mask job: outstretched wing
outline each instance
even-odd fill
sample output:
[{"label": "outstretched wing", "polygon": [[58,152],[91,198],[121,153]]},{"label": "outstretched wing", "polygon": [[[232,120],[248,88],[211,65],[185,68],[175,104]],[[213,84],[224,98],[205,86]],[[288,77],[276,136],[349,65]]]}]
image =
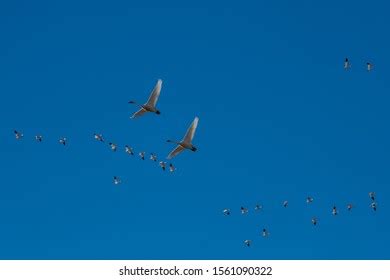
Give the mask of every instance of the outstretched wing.
[{"label": "outstretched wing", "polygon": [[187,143],[191,143],[193,138],[195,134],[196,129],[198,124],[199,119],[200,118],[196,117],[195,118],[191,125],[188,129],[183,139],[183,142]]},{"label": "outstretched wing", "polygon": [[171,159],[177,155],[185,149],[181,146],[179,145],[168,155],[167,159]]},{"label": "outstretched wing", "polygon": [[146,104],[147,105],[153,107],[155,107],[160,94],[161,89],[162,85],[162,81],[163,80],[159,79],[156,84]]},{"label": "outstretched wing", "polygon": [[147,112],[145,109],[141,108],[141,109],[134,113],[130,118],[132,118],[132,119],[136,117],[138,117],[142,115]]}]

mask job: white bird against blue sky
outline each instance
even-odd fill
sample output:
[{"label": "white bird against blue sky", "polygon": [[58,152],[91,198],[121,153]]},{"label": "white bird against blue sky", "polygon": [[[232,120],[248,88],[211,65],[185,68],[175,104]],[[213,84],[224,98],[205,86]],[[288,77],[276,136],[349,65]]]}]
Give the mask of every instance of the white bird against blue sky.
[{"label": "white bird against blue sky", "polygon": [[200,118],[196,117],[195,118],[190,126],[187,131],[183,139],[179,142],[174,141],[170,140],[167,140],[167,142],[174,143],[178,145],[168,156],[167,158],[170,159],[174,157],[180,153],[184,150],[187,149],[193,151],[194,153],[197,149],[192,143],[192,141],[196,131],[199,119]]},{"label": "white bird against blue sky", "polygon": [[156,106],[161,90],[162,85],[162,81],[163,80],[159,79],[156,84],[152,91],[148,100],[145,104],[139,104],[134,101],[130,101],[127,103],[132,104],[138,104],[141,108],[131,116],[131,118],[135,118],[141,116],[147,112],[151,112],[160,115],[160,111],[156,108]]}]

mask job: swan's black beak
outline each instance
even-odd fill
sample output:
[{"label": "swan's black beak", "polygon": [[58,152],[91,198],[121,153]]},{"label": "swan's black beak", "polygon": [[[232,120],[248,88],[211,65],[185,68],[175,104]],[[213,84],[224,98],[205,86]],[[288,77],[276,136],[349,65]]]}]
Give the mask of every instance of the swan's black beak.
[{"label": "swan's black beak", "polygon": [[160,115],[160,111],[158,109],[156,112],[157,115]]},{"label": "swan's black beak", "polygon": [[191,149],[193,152],[197,151],[197,148],[196,147],[192,147]]}]

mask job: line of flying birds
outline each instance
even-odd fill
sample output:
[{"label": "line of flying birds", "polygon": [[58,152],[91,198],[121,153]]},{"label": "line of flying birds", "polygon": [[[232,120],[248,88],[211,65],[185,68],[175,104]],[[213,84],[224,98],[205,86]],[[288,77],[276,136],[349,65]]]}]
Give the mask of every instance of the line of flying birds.
[{"label": "line of flying birds", "polygon": [[[370,202],[370,207],[373,211],[377,211],[377,207],[376,196],[375,192],[369,192],[368,195],[370,199],[371,203]],[[263,237],[269,237],[270,233],[268,229],[264,228],[263,228],[260,234]],[[244,215],[248,214],[249,210],[248,208],[241,206],[240,208],[240,212],[243,216]],[[339,212],[336,206],[333,206],[332,209],[331,214],[336,217],[339,213]],[[225,208],[222,212],[224,216],[229,216],[231,215],[231,211],[229,208]],[[315,226],[319,223],[317,217],[312,217],[311,220],[312,225]],[[256,212],[260,211],[263,209],[263,205],[257,204],[254,208]],[[308,196],[306,199],[306,203],[309,204],[313,203],[314,199],[313,197]],[[244,240],[244,245],[249,247],[252,243],[252,240],[248,239]],[[353,204],[349,203],[348,205],[347,203],[347,210],[350,211],[354,208]],[[289,207],[288,206],[288,201],[286,200],[287,201],[283,201],[282,206],[285,208]]]},{"label": "line of flying birds", "polygon": [[[190,150],[194,152],[198,149],[192,144],[193,138],[198,125],[199,118],[195,117],[181,141],[167,140],[168,143],[172,143],[178,145],[168,154],[167,159],[171,160],[173,158],[185,150]],[[159,98],[162,86],[162,80],[158,79],[156,84],[153,89],[146,103],[143,104],[139,104],[133,100],[128,102],[130,104],[136,104],[141,108],[129,118],[133,119],[141,116],[148,112],[153,113],[160,115],[160,111],[156,107],[158,99]],[[104,138],[102,134],[94,133],[94,139],[101,142],[105,142]],[[14,130],[15,138],[20,141],[24,136],[22,132]],[[134,155],[134,151],[132,147],[125,145],[125,152],[130,155]],[[159,161],[159,166],[165,171],[168,165],[166,161]],[[61,137],[58,141],[61,145],[66,146],[67,142],[67,137]],[[112,151],[116,152],[118,148],[117,144],[110,142],[109,141],[109,145]],[[115,185],[121,184],[121,179],[114,175],[113,181]],[[151,152],[150,156],[150,160],[157,162],[157,155]],[[146,160],[145,159],[146,152],[141,151],[138,154],[142,160]],[[43,135],[36,135],[35,140],[39,142],[43,141]],[[173,173],[176,169],[171,162],[169,165],[169,171]]]}]

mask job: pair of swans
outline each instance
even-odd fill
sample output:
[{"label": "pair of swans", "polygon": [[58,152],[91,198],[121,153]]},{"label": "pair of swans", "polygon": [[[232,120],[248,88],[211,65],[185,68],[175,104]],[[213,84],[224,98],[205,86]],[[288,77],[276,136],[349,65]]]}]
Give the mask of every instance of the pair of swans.
[{"label": "pair of swans", "polygon": [[[199,119],[200,118],[196,117],[191,124],[182,140],[180,141],[167,140],[167,142],[177,144],[176,148],[172,151],[168,155],[167,159],[171,159],[186,149],[194,152],[198,149],[192,144],[192,142],[198,123]],[[149,98],[145,104],[141,104],[136,103],[138,102],[132,101],[127,102],[130,104],[137,104],[141,108],[131,116],[132,119],[143,115],[148,112],[158,114],[159,116],[160,112],[156,106],[158,99],[160,95],[162,85],[162,81],[163,80],[159,79],[156,84],[151,93]]]}]

